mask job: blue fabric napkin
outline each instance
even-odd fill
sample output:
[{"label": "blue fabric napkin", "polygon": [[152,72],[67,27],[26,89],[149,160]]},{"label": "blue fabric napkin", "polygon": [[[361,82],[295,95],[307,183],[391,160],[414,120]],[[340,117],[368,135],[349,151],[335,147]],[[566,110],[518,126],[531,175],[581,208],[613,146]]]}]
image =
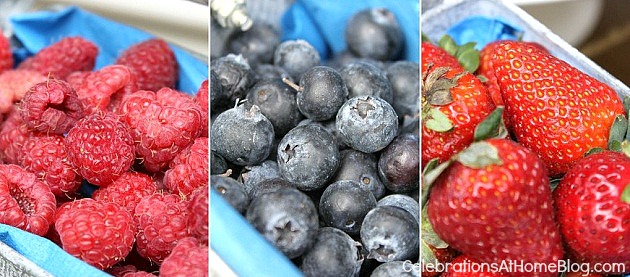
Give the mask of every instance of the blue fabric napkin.
[{"label": "blue fabric napkin", "polygon": [[467,18],[460,22],[452,26],[447,30],[447,34],[453,38],[458,45],[462,45],[469,42],[476,42],[475,49],[480,50],[487,44],[493,41],[501,39],[518,40],[523,33],[522,29],[500,18],[491,18],[480,16],[473,16]]},{"label": "blue fabric napkin", "polygon": [[[95,70],[108,65],[113,64],[120,53],[132,45],[153,37],[154,36],[136,28],[104,18],[76,7],[69,7],[58,11],[41,11],[14,15],[10,20],[14,34],[24,46],[23,50],[18,49],[14,52],[25,52],[30,55],[55,42],[67,36],[81,36],[95,43],[99,48],[99,54],[96,61]],[[170,44],[176,56],[179,66],[179,75],[178,90],[190,94],[196,93],[201,84],[208,77],[208,68],[207,61],[202,61],[175,45]]]},{"label": "blue fabric napkin", "polygon": [[346,49],[344,34],[346,23],[354,13],[367,8],[384,7],[389,9],[397,18],[402,29],[405,39],[404,59],[419,62],[419,1],[415,0],[386,1],[380,0],[350,1],[326,0],[297,0],[286,12],[281,20],[281,24],[283,33],[282,40],[303,39],[312,44],[318,51],[323,60]]}]

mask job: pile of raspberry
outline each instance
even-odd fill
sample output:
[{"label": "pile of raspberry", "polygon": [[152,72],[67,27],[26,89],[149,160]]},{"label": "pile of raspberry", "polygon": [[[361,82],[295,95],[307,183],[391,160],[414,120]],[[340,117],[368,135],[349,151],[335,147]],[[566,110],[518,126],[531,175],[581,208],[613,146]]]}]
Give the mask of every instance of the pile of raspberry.
[{"label": "pile of raspberry", "polygon": [[50,239],[70,254],[115,276],[198,276],[207,275],[208,243],[208,133],[207,80],[200,84],[198,92],[183,92],[176,89],[179,68],[176,57],[169,44],[160,39],[147,39],[121,51],[114,63],[95,70],[99,47],[83,37],[64,37],[18,64],[13,59],[8,39],[0,35],[0,186],[0,222]]}]

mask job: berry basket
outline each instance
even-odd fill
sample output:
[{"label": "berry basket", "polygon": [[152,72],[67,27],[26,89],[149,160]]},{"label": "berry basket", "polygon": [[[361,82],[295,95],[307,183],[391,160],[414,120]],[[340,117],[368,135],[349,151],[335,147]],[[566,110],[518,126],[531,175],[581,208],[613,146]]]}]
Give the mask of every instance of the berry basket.
[{"label": "berry basket", "polygon": [[[142,30],[95,14],[76,6],[60,5],[47,6],[43,2],[44,6],[39,8],[31,7],[34,11],[13,11],[2,25],[6,35],[11,34],[11,46],[16,66],[21,61],[64,37],[73,36],[81,36],[94,42],[100,50],[96,60],[95,70],[113,63],[120,52],[133,44],[156,36]],[[0,276],[109,276],[108,274],[74,257],[67,253],[50,240],[4,224],[0,224]],[[183,48],[171,42],[170,46],[174,53],[179,66],[178,79],[176,89],[187,94],[194,95],[208,75],[207,56]],[[80,192],[88,196],[95,188],[84,184]]]}]

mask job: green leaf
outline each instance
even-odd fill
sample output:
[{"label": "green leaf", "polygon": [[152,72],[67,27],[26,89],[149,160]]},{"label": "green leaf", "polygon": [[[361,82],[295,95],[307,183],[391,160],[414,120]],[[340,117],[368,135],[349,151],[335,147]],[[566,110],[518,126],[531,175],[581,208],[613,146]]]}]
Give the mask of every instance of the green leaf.
[{"label": "green leaf", "polygon": [[434,170],[439,164],[439,159],[437,158],[432,158],[425,166],[422,174],[423,176],[428,172]]},{"label": "green leaf", "polygon": [[621,199],[623,203],[624,202],[628,204],[630,204],[630,184],[628,184],[624,189],[621,195]]},{"label": "green leaf", "polygon": [[552,191],[554,191],[557,187],[562,179],[560,178],[556,179],[554,179],[550,180],[550,186]]},{"label": "green leaf", "polygon": [[441,164],[437,165],[433,170],[423,172],[423,176],[421,195],[421,207],[424,207],[427,202],[429,198],[431,188],[436,179],[450,166],[453,161],[454,160],[450,159]]},{"label": "green leaf", "polygon": [[422,210],[421,220],[422,219],[421,225],[421,229],[422,239],[424,241],[435,248],[441,249],[446,248],[450,246],[438,236],[435,232],[428,218],[427,206],[426,208],[425,206]]},{"label": "green leaf", "polygon": [[481,141],[472,143],[469,147],[458,153],[456,158],[459,162],[468,167],[476,169],[480,169],[492,165],[501,165],[503,161],[499,158],[499,154],[497,148],[488,143],[489,142]]},{"label": "green leaf", "polygon": [[426,118],[425,126],[429,129],[438,132],[446,132],[450,130],[454,127],[452,123],[448,117],[442,112],[438,108],[434,108],[429,110],[427,120]]},{"label": "green leaf", "polygon": [[421,254],[420,252],[421,259],[421,263],[426,265],[427,264],[432,264],[436,263],[437,259],[434,252],[424,240],[421,240]]},{"label": "green leaf", "polygon": [[475,49],[469,49],[462,52],[462,53],[457,56],[458,61],[466,71],[473,73],[476,71],[479,66],[480,62],[480,52]]},{"label": "green leaf", "polygon": [[617,140],[616,140],[609,142],[609,144],[608,149],[615,152],[623,152],[622,142]]},{"label": "green leaf", "polygon": [[615,141],[620,142],[624,140],[625,138],[628,127],[628,119],[623,115],[618,115],[613,122],[612,126],[609,133],[608,145],[608,148],[612,150],[612,145]]},{"label": "green leaf", "polygon": [[493,137],[499,137],[503,136],[504,139],[507,135],[507,131],[503,123],[502,119],[502,115],[504,110],[504,106],[499,106],[491,113],[475,128],[474,135],[474,140],[479,141],[487,139]]},{"label": "green leaf", "polygon": [[424,33],[421,33],[421,42],[427,42],[432,43],[432,42],[428,36]]},{"label": "green leaf", "polygon": [[438,42],[438,45],[448,53],[453,56],[455,56],[459,47],[453,39],[453,38],[448,35],[443,35]]},{"label": "green leaf", "polygon": [[604,151],[604,149],[599,147],[596,147],[592,148],[585,152],[584,157],[585,157],[592,154],[599,153]]},{"label": "green leaf", "polygon": [[485,83],[489,80],[488,79],[485,75],[481,74],[475,76],[483,83]]}]

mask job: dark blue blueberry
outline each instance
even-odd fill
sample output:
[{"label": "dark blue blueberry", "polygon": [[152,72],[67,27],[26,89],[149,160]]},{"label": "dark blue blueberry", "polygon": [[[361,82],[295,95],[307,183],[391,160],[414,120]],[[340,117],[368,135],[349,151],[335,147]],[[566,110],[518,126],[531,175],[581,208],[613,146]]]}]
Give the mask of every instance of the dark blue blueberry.
[{"label": "dark blue blueberry", "polygon": [[269,179],[263,180],[255,185],[256,186],[251,187],[250,194],[250,198],[253,199],[264,193],[271,192],[278,190],[282,188],[295,188],[295,186],[286,180],[280,177]]},{"label": "dark blue blueberry", "polygon": [[244,32],[236,32],[228,39],[227,46],[229,52],[241,54],[248,62],[253,67],[259,64],[265,64],[272,63],[275,49],[280,44],[280,37],[279,32],[274,29],[271,25],[263,23],[255,23],[250,29]]},{"label": "dark blue blueberry", "polygon": [[408,212],[419,222],[420,218],[420,206],[418,201],[410,196],[402,194],[391,194],[381,199],[377,202],[377,206],[391,206],[400,208]]},{"label": "dark blue blueberry", "polygon": [[216,153],[215,151],[211,151],[211,158],[210,162],[211,168],[211,173],[209,173],[213,175],[218,174],[222,174],[226,172],[228,168],[228,165],[224,158]]},{"label": "dark blue blueberry", "polygon": [[319,213],[326,225],[340,229],[350,235],[358,235],[364,218],[368,212],[376,206],[377,201],[372,193],[358,182],[353,180],[340,180],[329,185],[325,190],[320,199],[319,206]]},{"label": "dark blue blueberry", "polygon": [[300,86],[296,86],[287,81],[286,82],[294,87],[297,91],[297,96],[296,98],[298,107],[301,113],[308,118],[317,121],[325,121],[333,118],[339,109],[348,98],[348,91],[340,74],[335,70],[326,66],[315,66],[310,69],[304,74],[300,80]]},{"label": "dark blue blueberry", "polygon": [[320,64],[320,56],[316,49],[305,40],[291,40],[280,43],[276,48],[274,54],[274,64],[283,68],[289,73],[294,80],[299,80],[304,73],[311,68]]},{"label": "dark blue blueberry", "polygon": [[419,266],[409,261],[392,261],[390,262],[384,263],[375,268],[370,277],[420,277]]},{"label": "dark blue blueberry", "polygon": [[340,71],[343,80],[348,90],[349,97],[362,96],[366,95],[379,97],[391,104],[393,101],[393,93],[392,86],[384,71],[372,64],[364,61],[355,61],[343,67]]},{"label": "dark blue blueberry", "polygon": [[419,140],[417,136],[410,134],[402,134],[394,139],[381,153],[378,165],[378,172],[386,188],[395,193],[409,192],[418,189],[419,185]]},{"label": "dark blue blueberry", "polygon": [[356,150],[367,153],[374,153],[386,147],[396,136],[398,132],[398,118],[392,106],[381,98],[370,96],[358,96],[349,99],[339,110],[336,117],[336,126],[339,136],[345,144]]},{"label": "dark blue blueberry", "polygon": [[341,162],[340,166],[332,180],[333,182],[341,180],[352,180],[356,181],[364,187],[370,190],[376,199],[380,199],[386,192],[385,187],[378,176],[377,159],[376,155],[369,153],[365,153],[352,149],[346,149],[341,151]]},{"label": "dark blue blueberry", "polygon": [[360,233],[361,240],[364,246],[369,253],[368,258],[375,259],[380,262],[401,261],[414,258],[418,255],[419,241],[419,226],[418,222],[411,214],[404,210],[396,207],[388,206],[378,206],[366,214]]},{"label": "dark blue blueberry", "polygon": [[211,175],[210,182],[211,187],[215,189],[226,201],[240,213],[244,213],[250,201],[249,195],[245,191],[244,185],[236,180],[226,176],[220,175]]},{"label": "dark blue blueberry", "polygon": [[351,237],[342,231],[331,227],[320,228],[315,242],[312,248],[306,252],[302,258],[301,265],[301,269],[306,277],[349,277],[356,276],[361,267],[363,257],[359,255],[358,242],[354,241]]},{"label": "dark blue blueberry", "polygon": [[278,137],[284,136],[288,131],[296,126],[302,119],[302,115],[299,110],[296,100],[296,96],[292,89],[280,80],[262,80],[252,87],[247,94],[247,101],[244,105],[257,105],[260,109],[261,113],[271,122],[274,128],[275,135]]},{"label": "dark blue blueberry", "polygon": [[251,195],[251,190],[255,187],[261,182],[265,180],[272,179],[280,177],[278,166],[276,162],[271,160],[266,160],[261,163],[257,165],[245,166],[241,171],[238,179],[244,184],[246,189],[247,193]]},{"label": "dark blue blueberry", "polygon": [[269,80],[267,79],[276,80],[281,80],[285,78],[292,82],[294,81],[292,77],[288,74],[288,72],[282,68],[282,67],[270,64],[261,64],[255,67],[255,71],[258,79],[261,80]]},{"label": "dark blue blueberry", "polygon": [[[214,71],[220,84],[223,97],[220,97],[219,105],[214,113],[220,112],[228,108],[235,103],[236,99],[244,99],[248,89],[255,84],[256,81],[255,74],[246,60],[240,55],[229,54],[227,55],[211,61],[211,71]],[[225,101],[222,100],[226,97]]]},{"label": "dark blue blueberry", "polygon": [[360,57],[372,58],[378,60],[396,60],[400,55],[404,45],[404,37],[400,26],[394,14],[386,8],[371,8],[359,12],[353,15],[349,20],[346,26],[345,33],[345,39],[349,50],[357,56]]},{"label": "dark blue blueberry", "polygon": [[393,96],[393,102],[390,102],[399,117],[402,117],[406,115],[412,116],[419,113],[419,95],[420,89],[419,74],[419,63],[408,61],[396,61],[388,67],[387,66],[386,75],[392,86]]}]

